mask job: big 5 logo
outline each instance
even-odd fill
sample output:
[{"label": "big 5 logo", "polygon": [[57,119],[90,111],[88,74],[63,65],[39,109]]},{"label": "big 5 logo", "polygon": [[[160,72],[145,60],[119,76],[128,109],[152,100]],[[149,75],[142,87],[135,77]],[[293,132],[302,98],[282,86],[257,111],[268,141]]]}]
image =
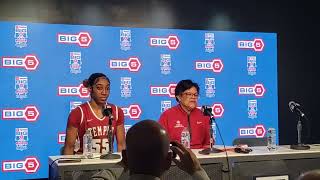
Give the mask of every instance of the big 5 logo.
[{"label": "big 5 logo", "polygon": [[85,87],[84,88],[83,84],[78,85],[80,86],[59,86],[58,89],[58,95],[61,96],[79,96],[81,98],[88,98],[90,94],[89,90]]},{"label": "big 5 logo", "polygon": [[33,71],[36,70],[39,64],[39,60],[36,55],[27,55],[23,57],[2,57],[2,67],[7,68],[23,68],[29,71]]},{"label": "big 5 logo", "polygon": [[255,95],[257,97],[263,97],[266,91],[266,90],[263,85],[264,84],[256,84],[253,86],[239,86],[238,89],[238,94],[241,95]]},{"label": "big 5 logo", "polygon": [[20,109],[16,108],[3,109],[2,112],[2,119],[5,120],[13,120],[24,119],[29,122],[33,122],[37,120],[40,114],[36,106],[30,105],[29,105],[24,108]]},{"label": "big 5 logo", "polygon": [[216,58],[211,61],[206,61],[198,60],[200,61],[195,61],[195,69],[198,70],[210,70],[214,72],[219,73],[222,71],[224,66],[222,60],[220,58]]},{"label": "big 5 logo", "polygon": [[28,173],[36,173],[40,166],[40,163],[36,157],[28,157],[24,160],[8,160],[2,161],[2,171],[5,172],[26,171],[24,172]]},{"label": "big 5 logo", "polygon": [[111,59],[109,62],[109,67],[112,69],[127,69],[131,72],[138,72],[141,66],[141,63],[138,57],[131,57],[128,59]]},{"label": "big 5 logo", "polygon": [[238,48],[243,49],[252,49],[257,52],[259,52],[263,51],[264,47],[264,43],[262,39],[258,38],[257,38],[253,40],[239,40],[237,44]]},{"label": "big 5 logo", "polygon": [[61,33],[57,34],[57,37],[58,43],[71,44],[77,44],[81,47],[89,47],[92,41],[92,38],[89,32],[81,32],[77,34],[63,34]]},{"label": "big 5 logo", "polygon": [[174,35],[170,35],[167,37],[150,37],[150,46],[159,47],[166,47],[170,49],[171,50],[175,50],[179,47],[180,43],[180,41],[178,37],[179,36]]},{"label": "big 5 logo", "polygon": [[171,83],[167,86],[150,86],[150,94],[153,95],[160,96],[164,96],[175,97],[175,89],[177,85],[178,84],[172,83]]},{"label": "big 5 logo", "polygon": [[141,107],[137,104],[133,104],[128,107],[122,107],[121,109],[123,110],[124,114],[124,116],[127,116],[131,118],[132,119],[139,119],[142,112]]},{"label": "big 5 logo", "polygon": [[258,138],[263,138],[265,136],[266,132],[265,127],[263,125],[259,124],[254,127],[250,127],[244,128],[246,127],[240,128],[239,129],[239,136],[254,136]]}]

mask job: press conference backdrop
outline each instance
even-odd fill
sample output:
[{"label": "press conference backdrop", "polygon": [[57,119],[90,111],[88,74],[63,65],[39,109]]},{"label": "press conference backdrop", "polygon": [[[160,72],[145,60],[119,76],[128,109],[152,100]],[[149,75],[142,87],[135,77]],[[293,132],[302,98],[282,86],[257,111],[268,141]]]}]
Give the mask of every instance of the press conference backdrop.
[{"label": "press conference backdrop", "polygon": [[[1,92],[0,100],[1,118],[0,124],[1,142],[1,161],[2,171],[0,179],[11,178],[39,178],[48,177],[47,158],[51,155],[57,155],[65,140],[65,129],[69,112],[78,105],[89,100],[89,92],[81,85],[82,81],[92,73],[99,72],[105,73],[111,79],[111,94],[107,102],[116,104],[124,110],[126,130],[140,120],[148,118],[157,120],[162,112],[177,104],[174,95],[175,84],[184,79],[191,79],[199,84],[200,88],[199,106],[204,105],[212,106],[215,117],[226,145],[231,145],[234,138],[242,137],[254,137],[261,138],[265,136],[267,128],[272,127],[278,129],[277,82],[277,50],[276,33],[266,33],[212,31],[118,27],[30,23],[18,22],[0,22],[0,49],[1,65],[0,72]],[[218,135],[217,144],[223,143]]]}]

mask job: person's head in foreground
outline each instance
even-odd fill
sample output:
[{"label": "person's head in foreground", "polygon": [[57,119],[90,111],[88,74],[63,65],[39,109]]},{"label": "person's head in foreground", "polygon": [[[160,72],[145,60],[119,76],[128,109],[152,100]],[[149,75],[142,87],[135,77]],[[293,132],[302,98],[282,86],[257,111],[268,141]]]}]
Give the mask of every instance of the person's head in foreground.
[{"label": "person's head in foreground", "polygon": [[308,171],[304,173],[299,176],[298,180],[320,180],[320,169],[316,170],[314,170]]},{"label": "person's head in foreground", "polygon": [[[162,126],[155,121],[151,120],[144,120],[134,125],[128,130],[126,138],[126,150],[122,150],[123,161],[127,166],[130,172],[130,175],[139,174],[154,176],[159,177],[167,170],[170,168],[172,160],[181,169],[191,175],[194,175],[196,171],[201,171],[202,169],[198,160],[195,154],[181,144],[177,142],[171,142],[172,146],[170,147],[169,139],[166,131],[162,127]],[[173,152],[179,156],[179,160],[173,158]],[[168,150],[171,149],[172,151]]]},{"label": "person's head in foreground", "polygon": [[165,171],[170,168],[172,159],[171,157],[172,153],[169,150],[169,145],[170,143],[166,131],[156,122],[152,120],[143,120],[131,127],[128,131],[126,137],[126,141],[127,145],[126,148],[126,152],[123,152],[123,156],[127,156],[127,164],[131,174],[143,174],[150,175],[158,177]]}]

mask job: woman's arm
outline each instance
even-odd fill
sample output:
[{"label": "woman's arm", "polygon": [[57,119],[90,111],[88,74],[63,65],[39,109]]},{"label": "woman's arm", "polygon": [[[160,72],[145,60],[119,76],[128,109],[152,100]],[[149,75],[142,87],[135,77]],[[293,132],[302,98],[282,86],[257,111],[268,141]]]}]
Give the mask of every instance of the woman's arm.
[{"label": "woman's arm", "polygon": [[68,128],[67,126],[66,138],[64,147],[64,151],[63,154],[66,155],[73,155],[74,153],[74,147],[78,132],[78,129],[74,127],[70,126]]},{"label": "woman's arm", "polygon": [[125,139],[125,133],[124,124],[120,124],[122,125],[118,125],[117,128],[117,132],[116,136],[117,140],[117,151],[120,152],[126,148]]}]

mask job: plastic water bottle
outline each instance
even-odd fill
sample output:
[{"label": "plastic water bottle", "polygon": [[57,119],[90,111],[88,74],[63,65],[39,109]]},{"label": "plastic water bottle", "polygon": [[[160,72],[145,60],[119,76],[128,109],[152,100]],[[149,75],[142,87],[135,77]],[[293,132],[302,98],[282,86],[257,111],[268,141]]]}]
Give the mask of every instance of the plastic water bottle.
[{"label": "plastic water bottle", "polygon": [[212,122],[211,127],[213,138],[214,141],[216,141],[216,123],[214,122]]},{"label": "plastic water bottle", "polygon": [[87,129],[83,137],[83,154],[85,158],[91,158],[93,157],[92,150],[92,142],[93,136],[92,138],[91,130]]},{"label": "plastic water bottle", "polygon": [[276,129],[274,128],[269,128],[267,131],[267,147],[269,151],[277,150],[276,149]]},{"label": "plastic water bottle", "polygon": [[190,148],[190,133],[187,127],[185,127],[181,133],[181,144],[185,146],[186,148]]}]

